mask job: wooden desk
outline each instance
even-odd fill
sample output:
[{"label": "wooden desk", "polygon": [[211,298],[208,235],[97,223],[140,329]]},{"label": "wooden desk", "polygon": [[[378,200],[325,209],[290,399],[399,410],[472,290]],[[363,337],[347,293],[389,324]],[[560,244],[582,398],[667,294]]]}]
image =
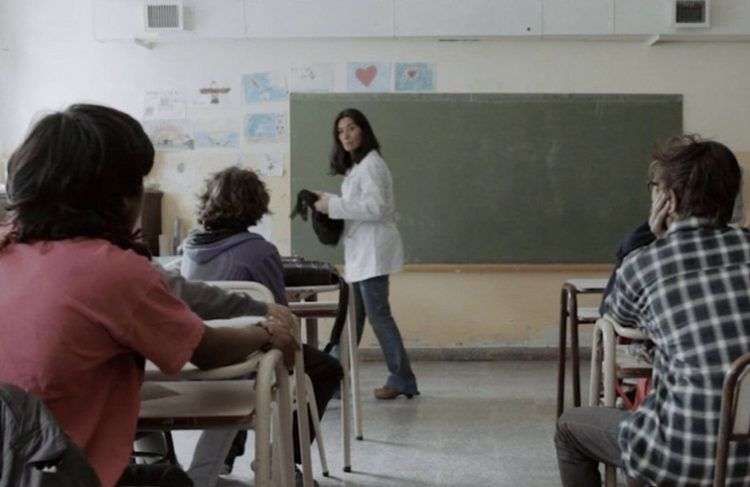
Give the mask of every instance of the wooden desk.
[{"label": "wooden desk", "polygon": [[[300,302],[309,303],[313,303],[318,301],[318,295],[323,293],[339,291],[339,285],[325,285],[323,286],[308,286],[286,287],[286,293],[287,299],[290,304],[290,309],[294,310],[295,305],[299,312],[294,311],[299,317],[305,320],[306,343],[315,348],[319,348],[318,326],[317,318],[335,318],[338,307],[338,302],[332,314],[325,314],[331,306],[323,306],[322,308],[310,307],[306,308],[298,306]],[[319,311],[322,315],[316,315],[315,310]],[[300,312],[305,312],[307,316],[302,316]],[[302,310],[307,309],[307,311]]]},{"label": "wooden desk", "polygon": [[568,279],[562,286],[560,299],[559,340],[558,355],[557,418],[561,415],[564,409],[565,397],[565,370],[566,364],[567,324],[570,323],[572,370],[573,380],[573,391],[574,405],[577,407],[581,405],[580,378],[580,363],[578,325],[583,324],[594,324],[599,317],[599,308],[578,308],[578,295],[603,293],[608,279]]}]

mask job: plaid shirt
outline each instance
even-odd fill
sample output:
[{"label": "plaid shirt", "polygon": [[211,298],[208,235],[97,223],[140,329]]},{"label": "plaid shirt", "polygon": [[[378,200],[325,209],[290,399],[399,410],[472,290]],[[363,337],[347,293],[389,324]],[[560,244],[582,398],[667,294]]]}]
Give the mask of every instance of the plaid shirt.
[{"label": "plaid shirt", "polygon": [[[664,238],[634,252],[624,262],[617,274],[614,293],[608,299],[609,311],[619,322],[634,325],[646,332],[655,345],[653,389],[639,408],[619,427],[619,444],[627,474],[666,486],[712,486],[723,380],[732,362],[750,349],[750,234],[746,230],[713,226],[707,219],[689,218],[672,224]],[[750,443],[740,442],[730,450],[728,486],[750,486]]]}]

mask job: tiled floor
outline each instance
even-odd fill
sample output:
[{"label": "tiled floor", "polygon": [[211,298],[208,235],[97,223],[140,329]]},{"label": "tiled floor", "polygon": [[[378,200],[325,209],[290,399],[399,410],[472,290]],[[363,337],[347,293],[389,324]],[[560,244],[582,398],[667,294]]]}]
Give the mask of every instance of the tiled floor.
[{"label": "tiled floor", "polygon": [[[402,397],[395,401],[381,402],[373,399],[370,391],[385,379],[384,363],[363,363],[361,374],[363,395],[364,441],[353,441],[352,473],[343,473],[340,434],[340,401],[334,400],[329,406],[323,425],[331,477],[325,478],[320,475],[317,449],[313,451],[316,478],[322,486],[415,486],[513,486],[551,487],[560,485],[552,440],[554,432],[556,364],[552,362],[418,362],[414,364],[422,395],[410,401]],[[248,453],[237,461],[234,473],[219,485],[251,485],[250,461],[252,457],[252,442],[249,438]],[[178,455],[183,463],[188,462],[196,437],[193,432],[176,435]]]}]

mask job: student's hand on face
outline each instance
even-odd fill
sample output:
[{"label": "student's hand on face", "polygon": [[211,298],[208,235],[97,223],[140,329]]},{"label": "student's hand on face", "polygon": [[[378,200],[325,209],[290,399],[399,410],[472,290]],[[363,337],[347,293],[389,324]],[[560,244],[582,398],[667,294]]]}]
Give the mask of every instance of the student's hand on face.
[{"label": "student's hand on face", "polygon": [[326,193],[316,193],[319,195],[319,199],[315,202],[314,206],[317,211],[327,214],[329,210],[329,205],[330,195]]},{"label": "student's hand on face", "polygon": [[649,219],[649,226],[652,233],[658,238],[662,238],[666,233],[668,226],[668,217],[670,216],[672,204],[668,193],[660,192],[659,194],[652,202]]}]

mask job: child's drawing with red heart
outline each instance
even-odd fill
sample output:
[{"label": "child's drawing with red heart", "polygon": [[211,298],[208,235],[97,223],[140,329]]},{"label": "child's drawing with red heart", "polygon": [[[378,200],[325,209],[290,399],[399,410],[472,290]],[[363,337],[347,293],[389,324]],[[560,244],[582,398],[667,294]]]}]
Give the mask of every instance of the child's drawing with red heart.
[{"label": "child's drawing with red heart", "polygon": [[378,74],[378,68],[374,65],[369,65],[367,66],[356,69],[355,74],[356,77],[365,87],[369,87]]}]

